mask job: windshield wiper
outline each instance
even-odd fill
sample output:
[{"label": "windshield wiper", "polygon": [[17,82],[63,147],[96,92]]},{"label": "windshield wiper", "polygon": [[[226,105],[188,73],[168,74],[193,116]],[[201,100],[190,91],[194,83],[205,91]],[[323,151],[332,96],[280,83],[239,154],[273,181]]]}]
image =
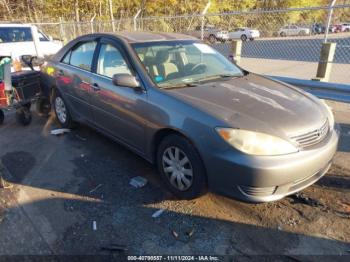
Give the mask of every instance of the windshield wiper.
[{"label": "windshield wiper", "polygon": [[171,84],[164,86],[160,86],[161,89],[173,88],[182,87],[194,87],[198,85],[196,82],[192,82],[190,83],[185,83]]},{"label": "windshield wiper", "polygon": [[221,78],[225,78],[240,77],[240,75],[224,74],[219,74],[215,75],[211,75],[203,78],[201,78],[196,81],[204,81],[217,79]]}]

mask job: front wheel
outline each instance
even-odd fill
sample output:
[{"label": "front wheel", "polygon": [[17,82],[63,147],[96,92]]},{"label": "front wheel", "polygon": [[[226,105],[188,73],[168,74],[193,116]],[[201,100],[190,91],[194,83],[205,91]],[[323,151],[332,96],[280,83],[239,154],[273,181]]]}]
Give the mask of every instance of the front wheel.
[{"label": "front wheel", "polygon": [[64,128],[69,128],[73,127],[73,121],[71,116],[69,112],[66,104],[62,96],[58,90],[54,90],[53,100],[53,104],[56,117],[56,118],[60,125]]},{"label": "front wheel", "polygon": [[201,159],[197,151],[191,143],[183,137],[178,135],[171,135],[162,140],[157,152],[157,166],[162,179],[167,188],[177,197],[181,199],[192,199],[204,194],[207,188],[207,181],[204,167]]}]

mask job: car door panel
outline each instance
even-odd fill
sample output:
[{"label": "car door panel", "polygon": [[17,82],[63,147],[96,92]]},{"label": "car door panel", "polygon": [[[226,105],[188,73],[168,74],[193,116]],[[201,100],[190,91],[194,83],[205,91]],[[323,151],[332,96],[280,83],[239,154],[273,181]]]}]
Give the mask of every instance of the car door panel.
[{"label": "car door panel", "polygon": [[[60,63],[57,69],[56,75],[57,85],[59,89],[69,105],[72,112],[75,117],[82,121],[92,121],[92,115],[90,99],[91,94],[92,90],[91,83],[91,73],[90,71],[92,67],[93,55],[96,49],[92,48],[88,53],[84,53],[79,56],[72,61],[72,57],[68,63]],[[84,59],[80,59],[81,55],[85,57]],[[95,41],[94,45],[96,48],[97,44]],[[90,66],[90,70],[89,70],[88,66]],[[73,48],[72,53],[75,49]],[[85,44],[83,42],[82,46]]]},{"label": "car door panel", "polygon": [[[144,150],[144,136],[145,120],[140,116],[147,99],[147,95],[144,91],[138,90],[128,87],[117,86],[112,83],[113,67],[105,67],[106,73],[109,76],[98,74],[98,61],[96,61],[97,64],[95,73],[93,77],[93,84],[95,88],[91,95],[91,104],[93,108],[93,115],[95,124],[117,138],[123,141],[141,152]],[[105,40],[101,42],[100,53],[104,45],[112,46],[121,50],[116,43]],[[125,73],[124,65],[118,65],[120,70],[116,70],[115,72]],[[117,66],[113,68],[118,68]]]}]

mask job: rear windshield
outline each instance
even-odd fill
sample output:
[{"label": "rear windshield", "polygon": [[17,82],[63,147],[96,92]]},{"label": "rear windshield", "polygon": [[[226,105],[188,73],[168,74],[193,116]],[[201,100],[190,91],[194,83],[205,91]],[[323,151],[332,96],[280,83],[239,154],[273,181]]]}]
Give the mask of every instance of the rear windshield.
[{"label": "rear windshield", "polygon": [[30,27],[0,27],[0,43],[22,42],[26,42],[33,41],[32,35]]}]

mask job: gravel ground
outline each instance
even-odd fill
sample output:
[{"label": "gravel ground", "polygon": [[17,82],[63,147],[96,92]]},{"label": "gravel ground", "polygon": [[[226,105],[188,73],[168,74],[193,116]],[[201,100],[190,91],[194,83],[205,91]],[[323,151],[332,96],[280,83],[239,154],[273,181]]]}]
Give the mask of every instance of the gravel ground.
[{"label": "gravel ground", "polygon": [[[348,117],[348,108],[338,106],[336,117],[343,127],[342,144],[331,169],[319,182],[300,193],[276,202],[261,204],[248,204],[209,193],[203,197],[190,201],[176,200],[164,190],[153,166],[131,152],[87,127],[79,126],[70,133],[59,137],[48,135],[48,131],[55,125],[51,120],[35,116],[31,125],[24,128],[17,125],[9,112],[4,126],[0,128],[0,158],[7,174],[5,179],[13,185],[13,189],[0,189],[0,236],[0,255],[26,254],[80,254],[110,255],[111,251],[102,250],[112,244],[120,245],[126,248],[126,254],[223,255],[242,255],[249,258],[254,255],[271,254],[283,255],[292,260],[298,255],[347,255],[350,249],[350,179],[349,146],[348,125],[345,121]],[[148,179],[147,185],[141,188],[135,188],[129,185],[130,179],[136,176],[142,176]],[[153,218],[152,214],[160,209],[165,210],[158,218]],[[92,229],[95,220],[96,230]]]}]

